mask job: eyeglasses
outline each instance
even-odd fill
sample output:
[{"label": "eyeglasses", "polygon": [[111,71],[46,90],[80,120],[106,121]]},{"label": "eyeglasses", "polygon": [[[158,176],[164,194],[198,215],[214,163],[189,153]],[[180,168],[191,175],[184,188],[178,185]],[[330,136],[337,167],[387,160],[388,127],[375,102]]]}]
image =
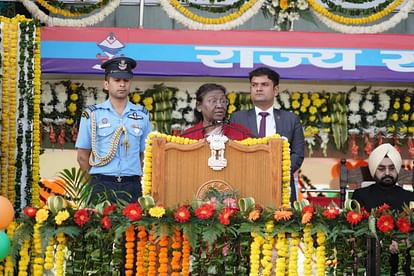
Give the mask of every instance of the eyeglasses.
[{"label": "eyeglasses", "polygon": [[226,105],[228,104],[228,100],[227,99],[219,98],[221,99],[215,98],[210,98],[206,101],[209,105],[216,106],[218,104],[222,105]]}]

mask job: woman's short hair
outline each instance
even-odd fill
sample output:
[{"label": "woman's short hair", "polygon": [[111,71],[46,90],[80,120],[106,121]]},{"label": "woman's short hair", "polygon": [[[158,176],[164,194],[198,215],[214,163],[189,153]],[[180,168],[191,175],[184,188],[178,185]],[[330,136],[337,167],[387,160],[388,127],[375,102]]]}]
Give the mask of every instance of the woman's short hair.
[{"label": "woman's short hair", "polygon": [[[226,89],[224,86],[214,83],[207,83],[202,85],[197,89],[196,94],[196,106],[197,106],[198,103],[202,103],[204,98],[207,93],[213,91],[218,90],[223,91],[223,94],[226,94]],[[203,116],[201,112],[199,112],[195,107],[194,111],[195,121],[197,123],[203,120]]]}]

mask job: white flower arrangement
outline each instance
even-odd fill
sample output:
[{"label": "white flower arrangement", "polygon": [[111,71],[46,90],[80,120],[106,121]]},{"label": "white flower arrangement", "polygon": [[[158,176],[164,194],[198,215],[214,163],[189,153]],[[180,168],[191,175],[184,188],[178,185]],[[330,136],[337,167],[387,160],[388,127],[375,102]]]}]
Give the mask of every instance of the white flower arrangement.
[{"label": "white flower arrangement", "polygon": [[92,26],[102,21],[117,8],[120,4],[122,0],[115,0],[109,1],[109,3],[99,11],[88,16],[79,19],[63,18],[54,17],[47,15],[42,11],[39,8],[35,3],[35,1],[29,0],[19,0],[25,7],[33,16],[35,18],[46,24],[48,26],[55,26],[78,27],[83,27]]},{"label": "white flower arrangement", "polygon": [[203,30],[230,30],[235,28],[243,24],[254,16],[261,8],[266,0],[259,0],[254,3],[252,7],[233,20],[231,20],[221,24],[205,24],[194,20],[186,16],[180,12],[173,6],[171,4],[169,0],[160,0],[160,4],[169,17],[173,19],[182,24],[190,29]]},{"label": "white flower arrangement", "polygon": [[399,24],[403,20],[407,19],[409,13],[414,7],[414,0],[406,0],[402,6],[397,13],[385,20],[380,23],[367,26],[354,26],[338,23],[326,17],[311,9],[312,14],[320,20],[324,24],[328,27],[336,31],[343,33],[363,34],[364,33],[380,33],[385,32]]},{"label": "white flower arrangement", "polygon": [[276,1],[278,0],[267,0],[264,4],[264,14],[269,13],[273,18],[274,25],[271,30],[278,30],[276,31],[285,30],[293,30],[294,22],[300,20],[301,13],[309,9],[308,1],[304,0],[292,0],[288,1],[284,0]]}]

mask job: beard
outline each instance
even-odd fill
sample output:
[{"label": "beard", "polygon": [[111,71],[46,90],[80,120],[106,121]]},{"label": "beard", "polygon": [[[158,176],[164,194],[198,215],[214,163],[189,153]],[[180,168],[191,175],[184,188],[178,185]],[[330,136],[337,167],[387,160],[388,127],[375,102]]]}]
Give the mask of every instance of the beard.
[{"label": "beard", "polygon": [[385,187],[389,187],[393,186],[397,183],[398,177],[398,176],[394,178],[393,176],[388,175],[381,178],[379,178],[375,176],[374,179],[376,182],[378,184]]}]

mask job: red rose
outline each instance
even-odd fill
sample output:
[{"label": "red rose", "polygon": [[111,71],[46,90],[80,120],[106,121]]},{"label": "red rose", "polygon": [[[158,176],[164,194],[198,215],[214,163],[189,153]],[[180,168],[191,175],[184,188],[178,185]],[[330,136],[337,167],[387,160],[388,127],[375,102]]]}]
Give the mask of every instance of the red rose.
[{"label": "red rose", "polygon": [[410,232],[412,227],[410,222],[409,221],[406,217],[402,217],[398,219],[397,224],[398,230],[403,233],[408,233]]},{"label": "red rose", "polygon": [[353,211],[349,211],[346,216],[346,218],[347,222],[353,225],[355,225],[359,223],[362,219],[363,218],[362,214],[357,213]]},{"label": "red rose", "polygon": [[392,217],[389,215],[383,215],[377,220],[377,224],[376,224],[379,230],[384,233],[388,232],[393,230],[394,226],[394,222]]},{"label": "red rose", "polygon": [[111,221],[109,217],[110,216],[104,216],[101,221],[101,225],[103,229],[107,230],[111,228],[112,226]]},{"label": "red rose", "polygon": [[195,215],[200,219],[201,219],[205,220],[210,218],[214,215],[215,211],[215,207],[213,205],[209,204],[203,204],[195,210]]},{"label": "red rose", "polygon": [[130,203],[124,208],[123,212],[124,216],[128,218],[129,220],[134,221],[138,220],[142,218],[142,210],[141,206],[137,203]]},{"label": "red rose", "polygon": [[36,216],[38,209],[33,207],[25,207],[23,211],[28,217],[33,218]]},{"label": "red rose", "polygon": [[90,219],[89,215],[88,210],[84,209],[80,209],[76,211],[74,215],[74,222],[81,227],[85,225]]},{"label": "red rose", "polygon": [[188,221],[189,221],[190,217],[190,212],[186,206],[181,206],[175,211],[174,216],[174,217],[177,222],[184,223]]}]

